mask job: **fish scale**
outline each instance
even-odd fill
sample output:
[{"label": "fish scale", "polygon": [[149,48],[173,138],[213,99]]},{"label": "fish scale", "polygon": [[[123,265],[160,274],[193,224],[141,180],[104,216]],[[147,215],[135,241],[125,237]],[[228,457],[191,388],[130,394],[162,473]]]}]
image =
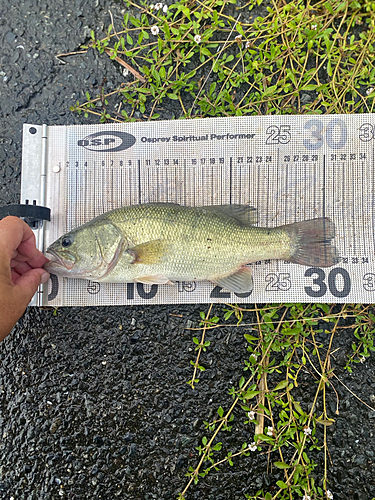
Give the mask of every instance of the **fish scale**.
[{"label": "fish scale", "polygon": [[[237,220],[208,210],[185,207],[173,206],[166,204],[151,204],[132,207],[122,210],[116,210],[103,217],[116,224],[135,246],[149,241],[164,240],[168,243],[168,249],[162,257],[161,262],[152,265],[152,269],[147,265],[129,266],[126,260],[123,266],[120,258],[117,266],[104,280],[110,282],[118,274],[131,273],[132,280],[140,276],[163,274],[167,276],[172,280],[180,279],[185,280],[200,280],[207,279],[224,274],[228,274],[227,269],[234,269],[246,263],[261,258],[264,253],[264,247],[261,240],[263,234],[258,231],[254,234],[254,228],[241,225]],[[252,248],[251,239],[258,240]],[[251,252],[256,252],[252,257]],[[118,268],[123,269],[123,273]]]}]

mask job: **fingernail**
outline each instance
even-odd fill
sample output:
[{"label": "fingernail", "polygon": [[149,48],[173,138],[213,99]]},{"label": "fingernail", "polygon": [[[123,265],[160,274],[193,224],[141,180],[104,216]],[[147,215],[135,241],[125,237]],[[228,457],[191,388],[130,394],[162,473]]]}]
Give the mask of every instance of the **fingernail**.
[{"label": "fingernail", "polygon": [[49,279],[50,278],[50,274],[46,272],[42,274],[41,279],[41,284],[42,284],[46,283]]}]

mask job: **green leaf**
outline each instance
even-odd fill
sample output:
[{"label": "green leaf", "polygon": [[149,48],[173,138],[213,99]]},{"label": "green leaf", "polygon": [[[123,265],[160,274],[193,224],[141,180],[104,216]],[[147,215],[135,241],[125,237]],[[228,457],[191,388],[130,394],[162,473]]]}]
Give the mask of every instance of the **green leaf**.
[{"label": "green leaf", "polygon": [[159,71],[160,77],[163,79],[165,79],[166,75],[166,70],[164,66],[162,66]]},{"label": "green leaf", "polygon": [[282,389],[283,389],[288,386],[289,382],[289,380],[285,380],[281,381],[275,388],[274,391],[276,391]]},{"label": "green leaf", "polygon": [[329,58],[327,65],[327,72],[329,76],[332,76],[333,72],[331,62],[331,61]]},{"label": "green leaf", "polygon": [[330,12],[330,14],[334,15],[334,11],[330,3],[330,1],[329,3],[328,1],[324,3],[324,7]]},{"label": "green leaf", "polygon": [[329,418],[325,419],[322,414],[320,417],[316,419],[316,422],[321,424],[325,426],[330,426],[335,423],[335,420]]},{"label": "green leaf", "polygon": [[258,437],[259,438],[263,441],[267,442],[272,443],[274,442],[274,438],[270,436],[263,434],[259,434]]},{"label": "green leaf", "polygon": [[277,88],[277,85],[273,85],[265,89],[262,95],[265,97],[274,94]]},{"label": "green leaf", "polygon": [[196,73],[196,70],[194,70],[190,72],[186,75],[187,80],[188,79],[190,79],[194,77]]},{"label": "green leaf", "polygon": [[167,39],[170,39],[171,35],[170,34],[169,26],[167,22],[165,22],[163,26],[163,30],[165,34]]},{"label": "green leaf", "polygon": [[182,7],[181,9],[184,15],[190,20],[191,20],[190,15],[190,9],[186,7]]},{"label": "green leaf", "polygon": [[218,414],[220,418],[223,416],[224,412],[223,408],[220,406],[218,409]]},{"label": "green leaf", "polygon": [[244,338],[249,342],[252,343],[250,342],[254,340],[258,341],[258,338],[250,335],[248,334],[244,334]]},{"label": "green leaf", "polygon": [[308,91],[315,90],[317,88],[317,84],[309,84],[304,86],[303,86],[301,90]]},{"label": "green leaf", "polygon": [[274,462],[274,464],[277,468],[282,469],[287,469],[291,467],[291,466],[283,462]]},{"label": "green leaf", "polygon": [[239,34],[240,34],[245,37],[245,33],[241,25],[241,23],[237,23],[236,28]]},{"label": "green leaf", "polygon": [[287,489],[288,485],[287,487],[287,484],[280,480],[275,483],[279,486],[279,488],[283,489]]},{"label": "green leaf", "polygon": [[260,393],[260,391],[247,391],[244,395],[243,393],[243,398],[246,399],[252,399],[252,398]]},{"label": "green leaf", "polygon": [[211,52],[206,48],[202,47],[201,50],[201,52],[202,54],[207,56],[210,57],[212,56]]},{"label": "green leaf", "polygon": [[305,414],[301,407],[299,402],[295,401],[293,401],[294,406],[297,411],[302,415],[304,415]]}]

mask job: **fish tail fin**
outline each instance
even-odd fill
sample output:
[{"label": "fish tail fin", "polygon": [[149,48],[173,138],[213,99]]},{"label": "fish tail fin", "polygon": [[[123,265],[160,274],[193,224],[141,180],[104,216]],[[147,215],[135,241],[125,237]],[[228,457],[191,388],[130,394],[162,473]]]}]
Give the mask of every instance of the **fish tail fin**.
[{"label": "fish tail fin", "polygon": [[335,227],[333,222],[329,218],[325,217],[295,223],[284,226],[292,240],[291,256],[287,260],[294,263],[310,266],[323,267],[329,267],[338,263],[340,259],[338,258],[336,248],[331,243],[335,235]]}]

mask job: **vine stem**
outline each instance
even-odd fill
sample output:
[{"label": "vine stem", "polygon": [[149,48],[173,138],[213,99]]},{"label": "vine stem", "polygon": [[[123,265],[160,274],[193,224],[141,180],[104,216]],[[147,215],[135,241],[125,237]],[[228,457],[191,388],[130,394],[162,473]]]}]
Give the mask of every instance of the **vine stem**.
[{"label": "vine stem", "polygon": [[200,341],[201,347],[199,347],[197,356],[196,360],[194,364],[194,370],[192,379],[190,385],[190,381],[189,384],[193,390],[194,388],[194,383],[197,370],[198,364],[202,350],[202,347],[204,344],[205,333],[207,329],[207,320],[209,319],[213,304],[211,303],[207,314],[205,318],[205,322],[202,334],[201,343]]}]

